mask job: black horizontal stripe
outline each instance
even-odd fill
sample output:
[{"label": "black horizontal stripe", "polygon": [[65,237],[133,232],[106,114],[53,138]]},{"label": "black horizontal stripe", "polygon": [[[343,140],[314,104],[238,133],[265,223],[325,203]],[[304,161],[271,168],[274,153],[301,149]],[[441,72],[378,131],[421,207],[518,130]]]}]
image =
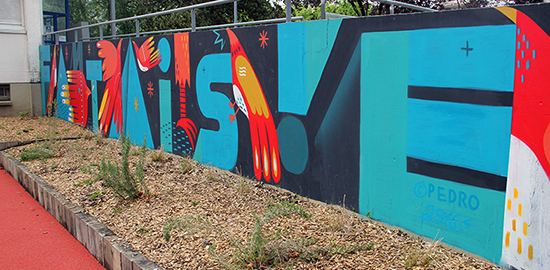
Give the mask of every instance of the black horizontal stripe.
[{"label": "black horizontal stripe", "polygon": [[447,180],[468,185],[499,191],[505,191],[507,178],[505,177],[489,173],[461,167],[438,163],[431,162],[411,157],[407,157],[407,172],[413,173],[435,178]]},{"label": "black horizontal stripe", "polygon": [[408,85],[408,98],[427,100],[452,102],[492,106],[512,106],[513,102],[513,92],[486,90],[481,90],[465,88],[427,87],[429,86],[416,86]]}]

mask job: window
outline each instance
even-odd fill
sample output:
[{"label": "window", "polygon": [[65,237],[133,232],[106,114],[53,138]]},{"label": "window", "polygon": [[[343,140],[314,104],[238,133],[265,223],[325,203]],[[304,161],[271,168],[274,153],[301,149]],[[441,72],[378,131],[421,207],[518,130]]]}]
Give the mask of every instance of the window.
[{"label": "window", "polygon": [[0,33],[25,33],[25,30],[23,22],[23,15],[22,11],[21,0],[1,0],[0,17]]},{"label": "window", "polygon": [[10,85],[8,84],[0,84],[0,101],[10,101]]}]

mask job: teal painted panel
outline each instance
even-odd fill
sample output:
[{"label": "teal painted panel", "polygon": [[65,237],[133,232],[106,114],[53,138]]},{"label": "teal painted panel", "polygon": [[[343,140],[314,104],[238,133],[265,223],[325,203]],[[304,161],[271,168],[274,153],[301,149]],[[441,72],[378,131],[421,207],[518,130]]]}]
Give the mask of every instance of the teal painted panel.
[{"label": "teal painted panel", "polygon": [[309,103],[307,97],[306,86],[304,53],[305,49],[305,23],[292,23],[290,24],[279,24],[278,26],[278,79],[279,83],[278,108],[279,112],[295,113],[301,115],[306,115]]},{"label": "teal painted panel", "polygon": [[39,49],[40,64],[41,70],[40,68],[41,74],[41,81],[44,81],[49,82],[50,80],[49,71],[50,71],[49,67],[52,65],[45,66],[43,62],[47,62],[51,61],[50,50],[50,46],[40,46]]},{"label": "teal painted panel", "polygon": [[238,131],[237,120],[230,122],[228,115],[235,113],[234,109],[227,105],[231,102],[227,96],[219,92],[212,91],[210,87],[212,83],[232,83],[231,56],[228,52],[219,54],[213,54],[204,56],[199,63],[196,70],[197,86],[197,99],[199,107],[203,115],[218,122],[219,126],[219,130],[200,129],[195,151],[193,158],[198,161],[204,164],[209,164],[227,170],[233,169],[237,161],[238,150]]},{"label": "teal painted panel", "polygon": [[99,107],[98,98],[97,83],[94,79],[91,82],[91,94],[92,104],[93,132],[99,132],[98,119],[98,115]]},{"label": "teal painted panel", "polygon": [[42,115],[46,115],[47,101],[48,92],[49,88],[50,76],[50,69],[51,65],[44,65],[44,61],[45,62],[51,61],[50,50],[50,46],[39,46],[39,50],[41,78],[41,91],[42,111]]},{"label": "teal painted panel", "polygon": [[488,26],[453,28],[444,28],[410,31],[410,49],[411,53],[410,60],[410,85],[444,87],[484,89],[507,91],[513,91],[514,81],[514,71],[516,31],[516,24],[499,26]]},{"label": "teal painted panel", "polygon": [[65,102],[70,100],[60,95],[65,91],[60,91],[63,85],[68,85],[67,72],[64,55],[63,53],[58,54],[59,59],[58,70],[57,88],[58,90],[55,99],[58,101],[57,106],[57,116],[65,121],[69,121],[70,108],[73,108]]},{"label": "teal painted panel", "polygon": [[500,106],[485,106],[470,104],[414,99],[409,99],[408,104],[407,152],[408,156],[428,161],[462,167],[490,173],[502,176],[507,176],[512,108]]},{"label": "teal painted panel", "polygon": [[359,211],[363,214],[370,212],[373,218],[411,231],[430,238],[443,237],[446,243],[462,248],[496,262],[500,260],[505,193],[427,177],[406,172],[407,136],[407,95],[409,75],[409,32],[363,33],[361,41],[362,50],[361,81],[360,172]]},{"label": "teal painted panel", "polygon": [[312,99],[324,69],[329,56],[332,50],[342,19],[336,19],[334,20],[325,20],[311,21],[305,24],[305,61],[307,69],[306,70],[306,82],[307,104],[308,108]]},{"label": "teal painted panel", "polygon": [[160,143],[164,148],[165,151],[169,152],[173,152],[172,143],[172,137],[171,104],[171,80],[159,80],[159,99],[160,129]]},{"label": "teal painted panel", "polygon": [[170,44],[166,38],[162,38],[159,42],[158,44],[158,48],[161,55],[161,62],[159,63],[159,67],[162,71],[163,72],[167,72],[170,66],[171,62],[171,54],[172,48],[171,50]]},{"label": "teal painted panel", "polygon": [[102,65],[102,61],[100,60],[87,60],[86,63],[86,79],[88,80],[103,81]]},{"label": "teal painted panel", "polygon": [[[131,140],[135,145],[142,145],[145,137],[147,147],[153,149],[154,145],[150,128],[147,111],[139,77],[137,65],[135,56],[133,46],[128,46],[128,51],[124,68],[122,74],[122,81],[121,85],[123,105],[123,130],[128,133]],[[113,121],[110,127],[111,133],[110,137],[116,137],[121,135],[116,133],[116,125]]]},{"label": "teal painted panel", "polygon": [[303,123],[295,117],[291,116],[287,116],[281,120],[277,128],[277,133],[279,140],[280,159],[285,169],[294,174],[299,175],[305,170],[309,156],[309,152],[307,134]]}]

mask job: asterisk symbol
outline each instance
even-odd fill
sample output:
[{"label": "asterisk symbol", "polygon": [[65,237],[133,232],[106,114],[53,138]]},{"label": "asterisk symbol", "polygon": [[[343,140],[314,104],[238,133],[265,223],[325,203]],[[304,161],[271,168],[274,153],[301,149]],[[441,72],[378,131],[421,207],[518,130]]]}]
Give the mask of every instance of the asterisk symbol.
[{"label": "asterisk symbol", "polygon": [[138,102],[137,97],[135,97],[135,103],[134,101],[135,108],[136,113],[138,111],[138,107],[139,103]]},{"label": "asterisk symbol", "polygon": [[267,34],[268,34],[264,29],[261,34],[260,32],[261,39],[260,37],[259,40],[260,42],[261,40],[261,45],[260,45],[263,49],[268,45],[267,40],[269,40],[269,38],[267,38]]},{"label": "asterisk symbol", "polygon": [[150,99],[153,95],[154,88],[153,87],[152,88],[153,84],[154,83],[150,82],[148,84],[149,87],[147,88],[148,92],[148,93],[150,97]]}]

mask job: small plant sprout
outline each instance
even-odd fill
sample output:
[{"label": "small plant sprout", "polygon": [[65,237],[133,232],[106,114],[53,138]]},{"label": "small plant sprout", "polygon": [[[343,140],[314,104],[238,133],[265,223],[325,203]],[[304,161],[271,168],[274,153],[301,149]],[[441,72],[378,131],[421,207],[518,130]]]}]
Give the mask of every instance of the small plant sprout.
[{"label": "small plant sprout", "polygon": [[428,243],[426,248],[423,246],[419,248],[417,247],[411,247],[407,254],[405,259],[405,263],[407,267],[423,266],[423,267],[435,262],[437,258],[441,253],[438,249],[441,244],[442,238],[436,240],[439,233],[438,232],[432,243]]},{"label": "small plant sprout", "polygon": [[149,230],[149,229],[142,226],[140,227],[139,227],[137,231],[138,233],[142,233],[143,234],[148,232]]},{"label": "small plant sprout", "polygon": [[207,177],[208,181],[216,181],[217,179],[217,173],[216,169],[212,166],[208,166],[207,168],[208,172],[207,173]]},{"label": "small plant sprout", "polygon": [[161,146],[157,149],[152,151],[150,155],[152,161],[162,163],[160,162],[164,162],[166,160],[166,156],[164,150],[164,146]]},{"label": "small plant sprout", "polygon": [[189,173],[193,168],[193,164],[192,163],[189,159],[185,158],[182,161],[181,165],[182,173],[185,174]]}]

